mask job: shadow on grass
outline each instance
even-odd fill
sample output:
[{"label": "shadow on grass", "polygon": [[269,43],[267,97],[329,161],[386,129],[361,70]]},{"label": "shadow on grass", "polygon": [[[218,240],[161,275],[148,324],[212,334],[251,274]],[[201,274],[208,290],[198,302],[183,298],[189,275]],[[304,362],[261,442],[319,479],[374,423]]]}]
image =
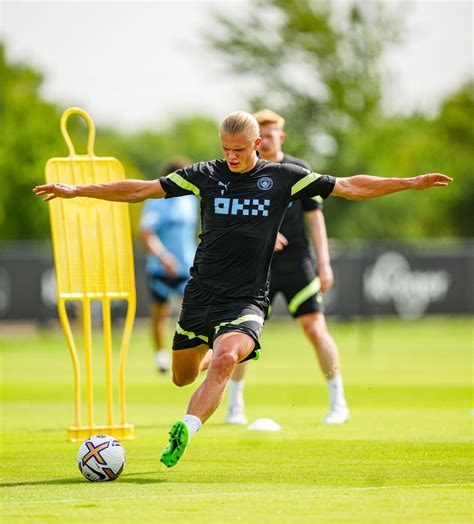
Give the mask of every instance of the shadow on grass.
[{"label": "shadow on grass", "polygon": [[[0,483],[0,487],[8,488],[9,487],[30,486],[67,485],[82,484],[89,482],[84,478],[68,478],[66,479],[43,480],[24,482],[14,482],[10,483],[6,482]],[[143,473],[129,474],[123,474],[116,483],[125,484],[123,483],[132,484],[158,484],[167,482],[167,480],[160,478],[142,477],[142,475],[156,475],[156,472],[141,472]]]}]

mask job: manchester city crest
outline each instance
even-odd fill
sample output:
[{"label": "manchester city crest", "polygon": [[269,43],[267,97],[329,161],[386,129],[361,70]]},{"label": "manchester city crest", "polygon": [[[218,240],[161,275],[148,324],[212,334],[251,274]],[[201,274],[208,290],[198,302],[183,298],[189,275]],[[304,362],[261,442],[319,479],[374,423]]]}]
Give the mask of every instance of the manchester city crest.
[{"label": "manchester city crest", "polygon": [[267,177],[263,177],[259,179],[257,183],[258,187],[262,190],[267,190],[271,189],[273,185],[273,181],[271,178]]}]

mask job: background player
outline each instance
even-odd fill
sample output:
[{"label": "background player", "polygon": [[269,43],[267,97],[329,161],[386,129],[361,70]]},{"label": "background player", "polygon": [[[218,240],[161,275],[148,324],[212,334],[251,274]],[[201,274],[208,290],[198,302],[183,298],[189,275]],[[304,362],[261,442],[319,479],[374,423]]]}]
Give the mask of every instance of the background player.
[{"label": "background player", "polygon": [[[170,360],[168,351],[166,347],[166,325],[171,308],[170,299],[173,293],[183,296],[185,286],[189,278],[189,269],[192,264],[196,248],[196,235],[198,211],[197,206],[197,199],[193,194],[179,199],[151,199],[146,201],[143,207],[140,223],[140,236],[148,253],[146,259],[146,268],[147,282],[152,302],[151,311],[152,331],[155,349],[155,360],[157,369],[162,372],[170,370]],[[163,170],[164,176],[190,164],[186,160],[180,159],[168,163]]]},{"label": "background player", "polygon": [[191,397],[185,416],[173,424],[169,432],[169,441],[162,453],[161,460],[168,468],[176,465],[193,437],[217,408],[222,400],[226,386],[237,363],[258,356],[260,335],[268,304],[268,276],[278,230],[290,201],[317,195],[327,198],[331,194],[353,200],[373,198],[409,189],[419,190],[448,185],[453,179],[441,174],[427,174],[411,178],[383,178],[364,175],[340,178],[309,172],[305,169],[291,164],[275,164],[259,159],[256,152],[261,144],[258,123],[251,114],[236,111],[225,118],[220,127],[220,140],[224,159],[198,163],[154,181],[132,180],[74,186],[63,184],[47,184],[35,187],[33,191],[47,202],[57,198],[89,197],[122,202],[139,202],[149,198],[171,197],[195,194],[201,197],[202,234],[191,271],[192,278],[186,286],[181,313],[173,343],[173,382],[180,387],[194,382],[202,370],[208,369],[207,376]]},{"label": "background player", "polygon": [[[333,275],[330,260],[324,216],[322,212],[322,198],[316,197],[297,200],[290,203],[280,228],[276,244],[276,250],[271,267],[269,299],[271,303],[276,295],[281,292],[287,301],[289,313],[298,321],[314,348],[322,371],[326,379],[329,393],[329,411],[323,421],[327,424],[340,424],[348,421],[349,413],[345,399],[338,348],[328,331],[324,314],[322,295],[333,286]],[[254,114],[259,124],[261,141],[259,151],[262,158],[271,162],[296,164],[312,171],[308,163],[298,158],[285,154],[282,150],[282,144],[285,138],[283,117],[268,109],[264,109]],[[233,424],[247,424],[247,419],[244,412],[244,378],[247,362],[236,367],[229,384],[229,392],[227,422]],[[307,236],[306,221],[309,227],[312,243],[316,253],[317,277],[311,248]]]}]

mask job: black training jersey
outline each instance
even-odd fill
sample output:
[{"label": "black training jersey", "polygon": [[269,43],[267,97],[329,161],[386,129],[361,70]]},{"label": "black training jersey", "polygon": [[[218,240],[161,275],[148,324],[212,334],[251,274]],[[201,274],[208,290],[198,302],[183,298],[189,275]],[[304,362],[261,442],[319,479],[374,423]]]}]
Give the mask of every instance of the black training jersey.
[{"label": "black training jersey", "polygon": [[[311,211],[323,208],[321,196],[313,196],[290,202],[279,231],[287,238],[288,244],[282,251],[275,253],[273,264],[282,263],[286,260],[308,256],[312,253],[308,240],[305,218],[305,213]],[[312,170],[309,164],[304,160],[285,154],[281,162],[283,164],[293,164],[298,165],[312,172]]]},{"label": "black training jersey", "polygon": [[327,199],[335,184],[334,177],[313,173],[297,165],[272,163],[259,159],[254,168],[246,173],[232,173],[224,160],[216,160],[194,164],[160,179],[167,198],[192,194],[200,196],[202,229],[199,243],[191,271],[191,275],[199,284],[213,293],[226,299],[265,300],[268,293],[269,268],[273,255],[276,236],[285,212],[290,202],[317,195]]},{"label": "black training jersey", "polygon": [[[308,252],[308,239],[306,231],[305,220],[304,214],[309,211],[313,211],[317,209],[322,209],[322,198],[318,195],[311,198],[304,198],[290,203],[280,228],[280,232],[288,239],[288,245],[281,251],[274,255],[282,258],[294,252],[301,253],[302,250]],[[285,154],[281,162],[283,164],[294,164],[305,168],[310,171],[312,170],[309,164],[299,158]]]}]

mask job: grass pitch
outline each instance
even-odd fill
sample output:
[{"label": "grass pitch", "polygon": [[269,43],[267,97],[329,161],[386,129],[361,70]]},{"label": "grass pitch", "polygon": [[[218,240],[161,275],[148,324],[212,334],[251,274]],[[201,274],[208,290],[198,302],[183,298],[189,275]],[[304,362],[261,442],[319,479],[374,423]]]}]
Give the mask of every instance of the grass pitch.
[{"label": "grass pitch", "polygon": [[[72,367],[61,331],[0,335],[2,383],[2,522],[158,522],[162,523],[293,522],[450,522],[472,522],[472,427],[471,398],[473,333],[471,320],[429,319],[410,323],[391,319],[360,324],[329,324],[341,350],[346,392],[352,417],[349,423],[334,428],[319,424],[327,410],[327,391],[310,346],[294,322],[269,322],[264,329],[262,359],[250,365],[245,393],[249,420],[268,416],[283,426],[279,433],[251,432],[224,424],[225,410],[223,404],[192,442],[178,466],[168,470],[158,461],[171,424],[184,414],[187,401],[196,385],[180,389],[154,370],[150,340],[146,327],[135,328],[127,369],[128,420],[135,425],[136,440],[124,441],[128,461],[122,476],[113,483],[88,483],[76,468],[76,454],[80,444],[66,442],[66,428],[73,423]],[[102,363],[96,362],[96,399],[97,424],[104,413]],[[95,351],[102,356],[98,339]]]}]

